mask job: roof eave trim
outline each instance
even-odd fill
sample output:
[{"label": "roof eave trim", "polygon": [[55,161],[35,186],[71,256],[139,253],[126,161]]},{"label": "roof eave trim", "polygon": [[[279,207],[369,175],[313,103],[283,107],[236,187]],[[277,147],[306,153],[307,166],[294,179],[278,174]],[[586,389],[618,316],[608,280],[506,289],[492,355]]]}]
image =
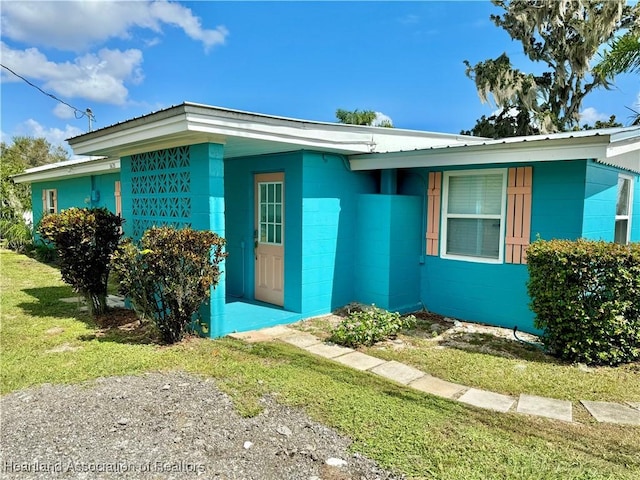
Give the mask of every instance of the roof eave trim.
[{"label": "roof eave trim", "polygon": [[31,183],[54,180],[59,180],[94,174],[99,174],[116,173],[120,172],[120,159],[115,159],[111,158],[97,161],[90,161],[73,165],[68,165],[53,167],[49,169],[33,172],[28,172],[16,175],[11,177],[15,183]]}]

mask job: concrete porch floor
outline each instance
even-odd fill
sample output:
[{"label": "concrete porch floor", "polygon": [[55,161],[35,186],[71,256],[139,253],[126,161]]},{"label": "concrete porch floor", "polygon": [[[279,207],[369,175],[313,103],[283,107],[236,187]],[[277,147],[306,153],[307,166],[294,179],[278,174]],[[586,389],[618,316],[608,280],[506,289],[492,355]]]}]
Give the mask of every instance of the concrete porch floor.
[{"label": "concrete porch floor", "polygon": [[233,331],[249,331],[269,327],[280,324],[286,324],[296,322],[302,318],[301,314],[283,309],[283,308],[268,304],[245,299],[241,298],[227,297],[225,308],[225,320],[231,325],[238,325]]}]

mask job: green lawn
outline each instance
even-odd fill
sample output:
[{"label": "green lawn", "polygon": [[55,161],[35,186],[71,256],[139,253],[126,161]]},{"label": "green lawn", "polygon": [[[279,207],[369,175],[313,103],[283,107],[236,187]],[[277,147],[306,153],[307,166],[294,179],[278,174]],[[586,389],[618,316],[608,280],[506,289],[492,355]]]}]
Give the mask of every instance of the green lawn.
[{"label": "green lawn", "polygon": [[[512,338],[502,338],[480,332],[471,333],[461,332],[434,338],[431,333],[431,321],[419,320],[417,329],[399,335],[400,345],[388,342],[383,342],[372,347],[362,347],[359,351],[387,360],[394,360],[410,365],[439,378],[469,386],[515,396],[523,393],[573,401],[575,405],[581,400],[608,401],[640,401],[640,363],[609,367],[588,368],[560,361],[535,347],[521,343]],[[328,338],[334,322],[329,322],[328,317],[319,317],[294,324],[296,328],[313,334],[321,338]]]},{"label": "green lawn", "polygon": [[370,374],[353,371],[282,343],[248,344],[226,338],[218,340],[191,339],[172,347],[144,343],[146,335],[114,329],[100,333],[85,314],[78,314],[76,305],[60,303],[58,298],[72,296],[71,290],[60,282],[58,271],[26,257],[1,251],[2,273],[0,282],[2,309],[0,370],[2,393],[44,383],[72,383],[104,376],[179,369],[216,378],[220,387],[230,394],[243,415],[252,415],[260,410],[258,399],[266,393],[276,394],[280,402],[303,408],[315,419],[333,427],[354,439],[353,449],[377,460],[382,466],[402,472],[414,478],[465,479],[590,479],[594,478],[635,479],[640,477],[640,428],[597,424],[590,420],[571,424],[513,414],[499,414],[475,409],[403,388]]}]

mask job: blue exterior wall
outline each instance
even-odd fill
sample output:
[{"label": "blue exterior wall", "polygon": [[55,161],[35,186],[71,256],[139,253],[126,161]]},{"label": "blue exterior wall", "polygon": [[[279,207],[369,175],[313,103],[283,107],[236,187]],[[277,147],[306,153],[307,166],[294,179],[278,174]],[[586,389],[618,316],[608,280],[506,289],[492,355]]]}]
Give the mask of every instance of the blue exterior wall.
[{"label": "blue exterior wall", "polygon": [[[534,332],[533,315],[528,306],[529,300],[526,285],[528,274],[526,265],[512,264],[490,264],[442,258],[424,255],[424,263],[420,265],[420,299],[428,310],[444,315],[471,321],[513,328],[516,324],[520,330]],[[533,179],[531,229],[531,242],[539,235],[543,239],[560,238],[577,238],[581,235],[585,178],[585,161],[569,161],[565,162],[542,162],[533,164]],[[422,195],[425,203],[426,181],[429,169],[412,169],[399,175],[399,193]],[[486,165],[477,168],[508,168],[527,164],[510,164],[506,165]],[[426,234],[425,222],[416,218],[416,223],[422,223],[422,237]],[[467,166],[463,168],[438,169],[439,171],[473,169]],[[420,255],[425,253],[426,248],[423,240]]]},{"label": "blue exterior wall", "polygon": [[[549,162],[540,162],[533,165],[531,228],[531,241],[535,240],[538,236],[544,240],[559,239],[578,239],[582,234],[582,230],[584,207],[585,177],[585,160],[573,160],[571,161]],[[517,165],[522,166],[527,164]]]},{"label": "blue exterior wall", "polygon": [[[230,299],[241,297],[250,301],[254,299],[255,260],[253,251],[254,239],[254,177],[256,173],[283,172],[285,181],[285,274],[284,310],[307,316],[325,313],[354,300],[353,272],[355,265],[355,254],[357,194],[377,189],[377,174],[349,172],[342,156],[303,151],[289,153],[229,159],[225,160],[226,222],[227,251],[229,255],[226,261],[226,285]],[[230,331],[262,327],[277,323],[276,319],[228,318],[227,325]]]},{"label": "blue exterior wall", "polygon": [[367,304],[374,304],[388,310],[406,312],[421,309],[420,290],[420,280],[421,242],[422,233],[420,220],[422,213],[422,198],[417,196],[370,194],[364,194],[359,196],[356,225],[358,233],[355,254],[355,300]]},{"label": "blue exterior wall", "polygon": [[[225,159],[225,175],[224,179],[226,199],[226,248],[228,255],[226,262],[226,286],[229,296],[253,300],[255,288],[254,224],[255,206],[254,177],[257,173],[284,172],[285,218],[285,237],[284,309],[294,312],[302,313],[301,295],[302,219],[302,151],[292,153]],[[262,326],[259,318],[230,318],[227,322],[229,331],[240,331]]]},{"label": "blue exterior wall", "polygon": [[634,180],[633,193],[633,205],[632,209],[631,230],[630,241],[635,242],[640,242],[640,175],[636,175]]},{"label": "blue exterior wall", "polygon": [[582,237],[588,239],[610,241],[614,241],[614,233],[618,185],[619,170],[590,160],[586,166],[586,175]]},{"label": "blue exterior wall", "polygon": [[[618,176],[623,171],[588,160],[572,160],[533,163],[533,178],[531,224],[531,242],[537,239],[576,239],[581,238],[613,240]],[[488,264],[441,258],[437,256],[424,256],[424,264],[420,266],[421,278],[421,300],[430,311],[471,321],[509,327],[517,326],[521,330],[538,333],[533,324],[534,315],[528,308],[529,299],[526,285],[528,274],[526,265],[500,264]],[[399,174],[399,192],[409,194],[424,195],[429,169],[413,169]],[[635,176],[634,200],[631,241],[640,241],[640,196],[637,192],[640,184],[640,177]],[[504,168],[529,165],[524,164],[488,165],[477,168]],[[422,233],[427,233],[423,221]],[[425,252],[424,240],[420,251]],[[455,170],[463,167],[438,170]]]},{"label": "blue exterior wall", "polygon": [[[57,189],[57,211],[74,207],[82,208],[105,207],[115,213],[115,182],[121,178],[118,173],[80,177],[68,179],[32,183],[32,205],[33,217],[35,225],[41,219],[43,211],[42,196],[42,190]],[[98,196],[92,196],[92,191],[99,192]]]},{"label": "blue exterior wall", "polygon": [[[122,202],[125,234],[138,240],[149,227],[167,225],[213,231],[225,237],[224,207],[224,178],[223,145],[207,143],[150,152],[121,158],[121,174]],[[202,333],[215,337],[224,334],[225,285],[224,276],[216,289],[212,289],[209,305],[204,305],[200,312],[202,316]],[[220,268],[225,271],[224,261]]]},{"label": "blue exterior wall", "polygon": [[376,192],[378,188],[378,179],[377,174],[349,171],[345,159],[337,155],[308,152],[303,153],[302,184],[302,262],[301,266],[302,312],[308,316],[326,313],[355,300],[354,273],[356,267],[357,239],[360,233],[357,222],[359,194]]}]

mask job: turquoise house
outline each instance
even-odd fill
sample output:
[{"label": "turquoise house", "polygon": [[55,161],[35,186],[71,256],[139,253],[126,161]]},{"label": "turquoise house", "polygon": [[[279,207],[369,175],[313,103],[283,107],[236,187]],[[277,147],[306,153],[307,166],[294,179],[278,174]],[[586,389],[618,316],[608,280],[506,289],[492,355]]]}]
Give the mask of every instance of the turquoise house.
[{"label": "turquoise house", "polygon": [[526,246],[536,238],[590,238],[625,243],[640,240],[640,127],[575,132],[498,140],[447,134],[297,120],[189,103],[185,103],[69,139],[75,153],[92,157],[35,168],[15,177],[15,181],[32,183],[34,218],[72,206],[105,206],[125,218],[124,234],[138,239],[150,225],[173,225],[212,230],[226,238],[228,256],[223,266],[224,275],[203,314],[209,337],[289,322],[325,313],[353,301],[372,303],[391,310],[407,311],[423,309],[465,320],[534,331],[532,312],[528,309]]}]

